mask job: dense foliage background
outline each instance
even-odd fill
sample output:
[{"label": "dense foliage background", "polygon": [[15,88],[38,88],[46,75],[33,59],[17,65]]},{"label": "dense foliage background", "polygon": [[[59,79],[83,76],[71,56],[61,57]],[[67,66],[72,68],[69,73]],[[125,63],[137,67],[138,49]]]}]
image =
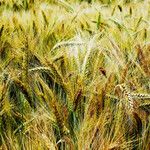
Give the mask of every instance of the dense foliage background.
[{"label": "dense foliage background", "polygon": [[66,1],[60,0],[1,0],[0,3],[0,103],[0,149],[5,150],[89,150],[150,150],[150,47],[150,0],[144,0],[70,0]]}]

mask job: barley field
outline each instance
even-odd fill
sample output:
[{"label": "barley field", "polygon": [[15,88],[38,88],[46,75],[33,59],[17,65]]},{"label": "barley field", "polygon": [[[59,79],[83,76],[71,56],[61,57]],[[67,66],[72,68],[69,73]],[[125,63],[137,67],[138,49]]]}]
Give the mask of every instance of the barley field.
[{"label": "barley field", "polygon": [[150,150],[150,0],[0,0],[0,150]]}]

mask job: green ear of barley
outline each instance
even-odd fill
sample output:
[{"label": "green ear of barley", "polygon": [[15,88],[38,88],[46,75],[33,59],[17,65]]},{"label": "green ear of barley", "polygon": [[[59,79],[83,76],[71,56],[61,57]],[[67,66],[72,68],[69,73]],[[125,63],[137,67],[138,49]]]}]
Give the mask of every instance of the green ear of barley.
[{"label": "green ear of barley", "polygon": [[33,101],[33,97],[31,91],[27,88],[30,88],[26,86],[23,82],[18,79],[13,79],[13,81],[15,84],[21,91],[22,92],[29,103],[31,107],[35,109],[35,102]]},{"label": "green ear of barley", "polygon": [[64,79],[58,69],[56,65],[55,64],[48,61],[47,62],[47,63],[52,72],[52,73],[55,77],[54,81],[55,79],[56,81],[56,82],[62,85],[64,85],[65,81],[64,83]]},{"label": "green ear of barley", "polygon": [[2,83],[1,87],[2,85],[1,89],[2,87],[1,92],[0,102],[2,102],[4,98],[5,98],[8,91],[9,85],[10,83],[9,74],[5,73],[3,74]]},{"label": "green ear of barley", "polygon": [[[41,85],[42,86],[44,91],[43,90],[44,94],[45,94],[51,97],[50,99],[49,97],[49,101],[51,98],[51,100],[55,99],[55,96],[53,92],[48,86],[42,79],[42,77],[41,79],[38,75],[37,80]],[[47,91],[48,94],[46,94]]]},{"label": "green ear of barley", "polygon": [[14,59],[14,55],[12,58],[8,58],[3,66],[2,67],[4,71],[11,63]]},{"label": "green ear of barley", "polygon": [[50,68],[52,72],[55,77],[54,81],[55,79],[56,81],[56,82],[60,84],[60,86],[61,84],[63,88],[67,93],[70,100],[71,101],[73,101],[73,94],[69,83],[66,83],[63,77],[59,71],[56,65],[55,64],[48,61],[47,60],[47,64]]},{"label": "green ear of barley", "polygon": [[28,41],[27,36],[25,40],[25,45],[23,58],[22,69],[22,80],[26,85],[28,82],[28,76],[29,62],[29,52],[28,47],[29,49],[28,45]]},{"label": "green ear of barley", "polygon": [[46,71],[44,72],[49,71],[50,71],[52,70],[48,67],[37,67],[35,68],[29,69],[30,74],[31,73],[38,72]]},{"label": "green ear of barley", "polygon": [[48,93],[51,98],[49,100],[48,97],[46,95],[42,94],[41,96],[47,103],[48,105],[49,103],[49,108],[50,106],[53,110],[54,115],[55,115],[58,126],[60,131],[60,135],[63,137],[65,132],[66,132],[65,128],[66,128],[64,124],[63,118],[61,114],[59,112],[60,109],[58,109],[58,104],[56,103],[58,103],[56,99],[56,97],[52,91],[50,89],[44,82],[41,78],[38,78],[38,80],[41,84],[43,87]]},{"label": "green ear of barley", "polygon": [[70,107],[72,107],[71,104],[72,106],[71,102],[72,103],[71,101],[73,101],[73,95],[71,91],[70,85],[67,83],[65,83],[64,79],[58,70],[58,69],[55,65],[48,63],[49,65],[49,67],[38,67],[31,69],[29,69],[29,71],[30,73],[35,72],[44,71],[48,72],[46,71],[51,72],[53,72],[51,73],[55,76],[53,77],[54,81],[55,81],[63,87],[63,88],[67,93],[70,100],[69,104],[70,102]]},{"label": "green ear of barley", "polygon": [[[13,133],[14,135],[23,127],[21,126],[26,126],[32,122],[35,118],[31,118],[31,119],[25,122],[16,129],[15,130]],[[25,120],[27,119],[25,118],[24,118]]]}]

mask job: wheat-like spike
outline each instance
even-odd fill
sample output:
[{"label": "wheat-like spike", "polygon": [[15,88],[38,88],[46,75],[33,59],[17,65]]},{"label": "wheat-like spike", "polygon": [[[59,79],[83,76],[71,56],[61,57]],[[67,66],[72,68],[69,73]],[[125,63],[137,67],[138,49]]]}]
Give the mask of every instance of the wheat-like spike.
[{"label": "wheat-like spike", "polygon": [[57,66],[52,63],[48,62],[49,67],[38,67],[30,69],[29,70],[30,73],[34,72],[43,71],[48,71],[52,72],[53,76],[54,75],[56,82],[63,86],[64,85],[65,85],[64,79],[63,78],[57,67]]},{"label": "wheat-like spike", "polygon": [[59,84],[63,85],[64,84],[64,80],[56,65],[53,63],[47,60],[46,61],[47,65],[48,65],[52,72],[55,77],[56,80]]},{"label": "wheat-like spike", "polygon": [[75,96],[74,102],[73,103],[74,111],[76,111],[81,99],[82,95],[82,89],[81,89],[79,90],[78,90],[77,94]]},{"label": "wheat-like spike", "polygon": [[[37,76],[37,81],[40,83],[44,90],[44,94],[46,92],[49,94],[47,95],[51,97],[51,99],[52,99],[56,98],[55,97],[53,92],[48,86],[42,79],[42,78],[39,77],[41,76]],[[47,102],[48,102],[48,101],[47,100]]]},{"label": "wheat-like spike", "polygon": [[[51,106],[52,106],[54,114],[55,114],[57,123],[58,123],[58,128],[59,126],[61,136],[62,136],[66,133],[68,132],[68,131],[64,124],[64,120],[61,114],[59,113],[58,104],[56,97],[52,91],[51,90],[42,79],[38,76],[38,80],[39,82],[42,86],[46,92],[48,92],[48,96],[44,95],[44,94],[41,93],[39,96],[43,99],[44,99],[47,104]],[[50,99],[48,99],[48,97],[49,95],[50,97]]]},{"label": "wheat-like spike", "polygon": [[56,119],[60,132],[61,137],[65,136],[68,132],[69,134],[69,130],[66,128],[63,117],[62,116],[59,112],[58,105],[56,101],[57,100],[53,100],[52,105],[53,111],[55,115]]},{"label": "wheat-like spike", "polygon": [[127,88],[124,84],[119,84],[121,85],[117,85],[116,88],[119,87],[121,91],[121,95],[122,95],[124,99],[126,95],[128,99],[128,106],[131,111],[133,111],[133,100],[131,94]]},{"label": "wheat-like spike", "polygon": [[[126,86],[123,84],[115,86],[118,87],[116,86],[120,87],[121,90],[123,95],[128,97],[129,108],[130,108],[132,112],[133,109],[133,101],[134,99],[137,100],[137,99],[144,100],[149,100],[150,99],[150,95],[148,94],[134,93],[130,93]],[[139,107],[139,108],[143,106],[142,105],[140,106]],[[144,109],[145,104],[143,107]],[[149,105],[149,104],[150,103],[146,104]]]},{"label": "wheat-like spike", "polygon": [[16,86],[20,89],[27,100],[32,108],[35,108],[35,102],[34,104],[33,99],[31,91],[30,91],[28,86],[25,86],[27,85],[23,83],[23,82],[16,78],[15,77],[12,81],[14,82]]},{"label": "wheat-like spike", "polygon": [[139,106],[150,106],[150,102],[142,104]]},{"label": "wheat-like spike", "polygon": [[138,93],[131,93],[131,97],[134,99],[140,99],[145,100],[143,99],[150,100],[150,94],[146,94]]},{"label": "wheat-like spike", "polygon": [[75,150],[72,139],[70,139],[72,138],[68,136],[64,136],[63,138],[66,143],[69,147],[70,150]]},{"label": "wheat-like spike", "polygon": [[141,45],[137,45],[137,52],[138,58],[140,62],[140,64],[144,71],[147,75],[150,75],[150,70],[149,69],[147,59],[146,61],[145,56],[141,47],[139,46]]},{"label": "wheat-like spike", "polygon": [[67,74],[67,69],[66,71],[67,66],[66,68],[67,64],[65,63],[67,63],[65,59],[62,59],[61,62],[61,71],[62,75],[66,76],[65,75]]},{"label": "wheat-like spike", "polygon": [[[63,89],[67,92],[68,96],[69,100],[70,98],[69,103],[71,104],[69,104],[72,109],[73,93],[71,91],[70,84],[66,83],[65,82],[60,72],[59,72],[57,67],[53,63],[49,63],[47,64],[51,67],[38,67],[30,69],[29,68],[29,73],[31,73],[41,71],[48,71],[52,72],[53,76],[54,75],[56,82],[60,84],[61,86],[62,84]],[[19,75],[21,74],[20,72]]]},{"label": "wheat-like spike", "polygon": [[73,95],[70,84],[65,82],[64,78],[63,77],[59,71],[57,67],[54,63],[52,63],[47,60],[46,61],[52,72],[55,77],[56,82],[60,84],[60,86],[61,84],[63,88],[67,93],[70,100],[71,101],[73,101]]},{"label": "wheat-like spike", "polygon": [[[36,68],[32,68],[28,70],[28,74],[29,72],[30,74],[35,72],[39,72],[46,71],[44,72],[49,71],[50,71],[52,70],[48,67],[34,67]],[[19,77],[21,77],[22,73],[23,72],[18,73],[17,77],[18,76]]]},{"label": "wheat-like spike", "polygon": [[26,85],[28,82],[28,71],[29,65],[28,67],[29,62],[28,57],[29,57],[29,53],[28,46],[29,48],[28,44],[28,40],[26,36],[25,39],[25,45],[23,58],[22,69],[23,70],[22,73],[22,80]]},{"label": "wheat-like spike", "polygon": [[128,97],[129,107],[132,111],[133,109],[133,100],[130,93],[128,91],[128,96],[127,94]]},{"label": "wheat-like spike", "polygon": [[8,90],[10,81],[11,81],[10,78],[9,74],[6,72],[4,72],[2,76],[2,88],[1,93],[0,102],[5,98],[7,91]]},{"label": "wheat-like spike", "polygon": [[43,94],[43,92],[40,92],[40,91],[36,85],[34,91],[35,92],[37,96],[40,103],[43,104],[43,101],[45,105],[46,103],[46,106],[49,106],[49,103],[46,101],[44,101],[48,99],[46,94]]},{"label": "wheat-like spike", "polygon": [[[50,67],[46,67],[40,66],[41,67],[37,67],[29,69],[28,72],[32,73],[32,72],[45,71],[51,71]],[[54,62],[57,61],[64,58],[62,57],[64,56],[61,56],[56,58],[52,61]],[[21,73],[18,74],[21,75]],[[56,70],[56,67],[55,68]]]},{"label": "wheat-like spike", "polygon": [[1,103],[3,99],[4,99],[7,92],[7,89],[8,87],[6,83],[3,83],[2,88],[0,100]]},{"label": "wheat-like spike", "polygon": [[144,110],[148,113],[150,114],[150,101],[149,103],[145,103],[139,106],[139,108]]},{"label": "wheat-like spike", "polygon": [[121,78],[121,82],[124,82],[126,80],[128,72],[128,69],[131,64],[131,62],[128,62],[125,66],[122,73]]},{"label": "wheat-like spike", "polygon": [[6,63],[2,66],[3,70],[7,68],[14,59],[16,57],[12,56],[14,57],[8,59],[7,61],[6,59]]},{"label": "wheat-like spike", "polygon": [[52,70],[48,67],[37,67],[35,68],[29,69],[30,74],[31,73],[33,72],[44,71],[50,71]]},{"label": "wheat-like spike", "polygon": [[63,42],[61,42],[55,45],[52,49],[52,51],[59,48],[63,47],[72,46],[77,46],[80,45],[78,46],[83,45],[86,43],[84,42],[79,42],[71,41],[73,42],[65,41]]},{"label": "wheat-like spike", "polygon": [[58,104],[56,97],[49,87],[48,87],[44,81],[39,77],[38,76],[38,80],[40,84],[41,84],[44,89],[45,90],[47,91],[50,97],[50,99],[48,99],[48,97],[46,95],[42,94],[38,95],[47,102],[47,105],[48,103],[51,107],[52,105],[53,112],[56,118],[56,120],[58,124],[58,126],[60,130],[60,135],[63,136],[64,136],[64,133],[66,133],[66,128],[64,124],[64,120],[61,114],[59,113]]},{"label": "wheat-like spike", "polygon": [[53,62],[57,62],[59,60],[63,60],[64,58],[64,56],[60,55],[62,56],[60,56],[53,58]]}]

